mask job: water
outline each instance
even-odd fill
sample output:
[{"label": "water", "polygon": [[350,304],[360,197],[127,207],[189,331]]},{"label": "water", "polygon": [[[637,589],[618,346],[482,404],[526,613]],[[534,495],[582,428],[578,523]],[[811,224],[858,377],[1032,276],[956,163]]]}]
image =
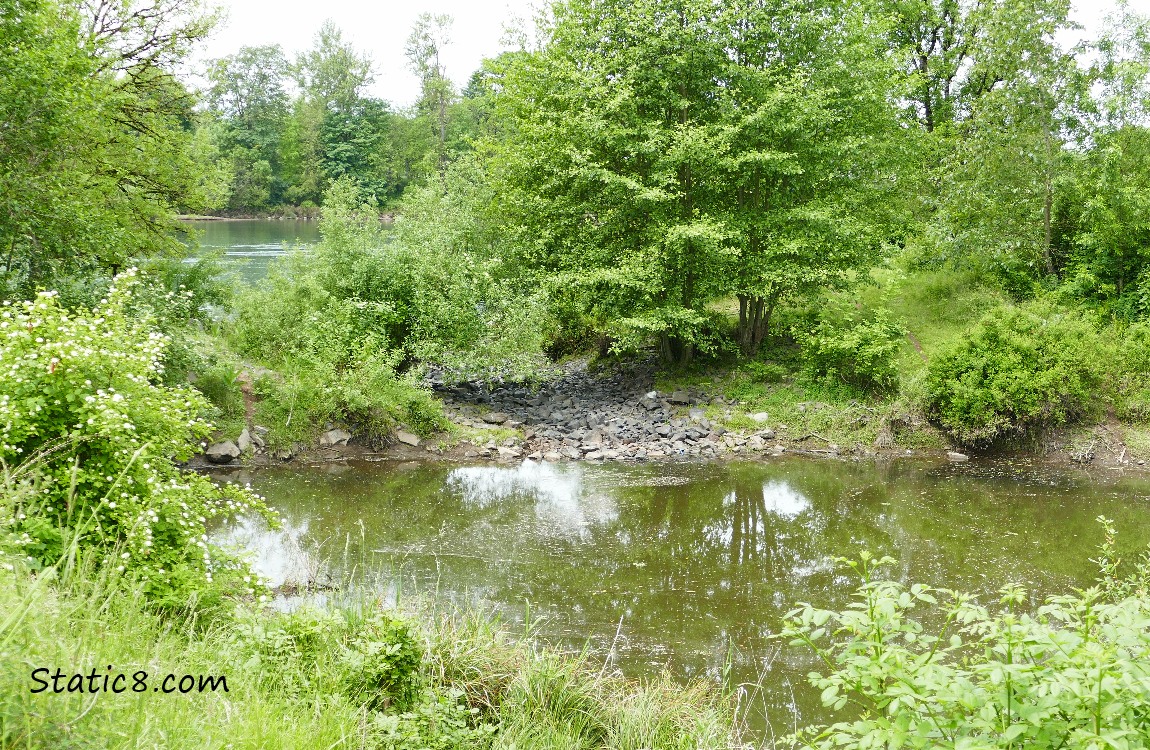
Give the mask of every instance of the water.
[{"label": "water", "polygon": [[677,677],[719,679],[730,653],[736,682],[759,684],[748,719],[761,739],[790,731],[798,724],[831,720],[804,675],[816,666],[805,652],[768,641],[788,609],[798,602],[843,609],[855,584],[834,561],[866,550],[898,558],[893,577],[991,595],[1005,584],[1022,583],[1032,591],[1032,600],[1091,582],[1096,568],[1089,561],[1101,539],[1098,514],[1114,519],[1129,550],[1150,542],[1150,479],[1110,473],[1061,473],[1026,463],[939,464],[908,461],[880,464],[782,459],[766,463],[667,464],[636,466],[526,463],[516,467],[383,462],[232,473],[231,479],[250,482],[284,516],[284,531],[272,533],[250,522],[228,529],[223,536],[259,552],[258,566],[275,581],[339,578],[350,563],[393,597],[397,591],[434,593],[441,604],[486,602],[512,624],[539,617],[539,635],[559,647],[577,649],[589,644],[597,660],[608,659],[626,675],[640,678],[668,670]]},{"label": "water", "polygon": [[252,219],[245,220],[188,221],[183,224],[194,231],[201,251],[223,251],[223,263],[225,270],[244,282],[252,283],[266,276],[270,263],[294,248],[305,248],[318,242],[320,238],[317,221]]}]

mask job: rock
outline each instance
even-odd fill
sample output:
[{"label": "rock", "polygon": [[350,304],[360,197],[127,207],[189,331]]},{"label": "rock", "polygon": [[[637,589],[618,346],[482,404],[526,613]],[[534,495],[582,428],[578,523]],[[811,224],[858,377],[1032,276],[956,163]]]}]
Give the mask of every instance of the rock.
[{"label": "rock", "polygon": [[250,433],[246,426],[241,432],[236,441],[236,445],[242,453],[247,452],[253,448],[253,442]]},{"label": "rock", "polygon": [[603,453],[597,450],[588,453],[584,456],[588,460],[599,460],[603,458]]},{"label": "rock", "polygon": [[948,460],[952,462],[964,462],[969,461],[969,455],[954,451],[948,451],[947,456]]},{"label": "rock", "polygon": [[578,459],[582,457],[581,451],[577,448],[569,446],[565,446],[559,452],[565,457],[574,460]]},{"label": "rock", "polygon": [[675,391],[666,399],[673,404],[688,404],[690,401],[690,395],[685,391]]},{"label": "rock", "polygon": [[352,434],[346,430],[337,428],[329,430],[321,435],[319,441],[320,447],[332,447],[342,445],[346,445],[352,437]]},{"label": "rock", "polygon": [[528,454],[527,458],[534,461],[540,461],[543,457],[543,453],[539,451],[535,451],[529,454]]},{"label": "rock", "polygon": [[214,444],[209,447],[205,453],[205,457],[210,463],[217,464],[227,464],[240,457],[242,453],[238,446],[229,440]]},{"label": "rock", "polygon": [[543,460],[550,462],[556,462],[561,461],[563,457],[559,452],[550,451],[543,454]]},{"label": "rock", "polygon": [[774,440],[776,436],[775,430],[767,429],[761,431],[758,433],[760,437],[767,441]]},{"label": "rock", "polygon": [[491,412],[482,416],[483,421],[489,424],[500,425],[508,421],[509,417],[506,413],[500,412]]},{"label": "rock", "polygon": [[688,413],[690,418],[696,420],[701,420],[705,418],[705,411],[700,408],[691,408]]},{"label": "rock", "polygon": [[664,424],[662,425],[658,425],[655,429],[655,433],[663,437],[669,437],[672,433],[672,428],[668,425]]},{"label": "rock", "polygon": [[769,417],[768,413],[764,412],[758,412],[750,415],[749,416],[750,419],[756,422],[761,423],[768,421]]},{"label": "rock", "polygon": [[474,449],[467,449],[464,454],[464,458],[476,458],[480,456],[479,452]]},{"label": "rock", "polygon": [[263,436],[268,434],[270,430],[266,426],[256,425],[253,427],[253,431],[256,435]]},{"label": "rock", "polygon": [[403,444],[414,447],[418,447],[422,442],[419,436],[412,433],[401,430],[396,432],[396,439]]},{"label": "rock", "polygon": [[766,447],[762,438],[756,435],[751,437],[747,442],[747,447],[754,451],[762,451]]}]

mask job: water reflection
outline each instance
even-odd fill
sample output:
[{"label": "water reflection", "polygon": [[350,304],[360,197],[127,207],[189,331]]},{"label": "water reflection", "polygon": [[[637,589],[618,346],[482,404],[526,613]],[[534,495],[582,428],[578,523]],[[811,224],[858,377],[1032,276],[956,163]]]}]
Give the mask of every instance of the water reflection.
[{"label": "water reflection", "polygon": [[879,465],[783,460],[771,463],[625,466],[553,465],[527,462],[517,467],[368,464],[330,473],[320,470],[276,470],[252,475],[251,482],[285,517],[285,531],[272,534],[242,527],[227,530],[229,540],[248,542],[265,574],[288,575],[301,548],[314,559],[328,560],[335,577],[350,567],[375,571],[389,591],[434,591],[443,602],[489,602],[514,622],[527,610],[543,619],[539,632],[556,644],[577,649],[588,644],[630,676],[650,675],[666,669],[679,676],[718,675],[733,654],[733,680],[764,683],[757,700],[760,728],[789,729],[796,709],[802,721],[825,718],[817,693],[806,687],[804,675],[814,666],[802,652],[778,648],[767,638],[790,607],[803,600],[824,607],[844,608],[855,585],[832,561],[867,550],[899,560],[892,574],[905,580],[990,593],[1008,583],[1022,582],[1040,595],[1090,581],[1093,551],[1101,537],[1093,520],[1099,513],[1117,519],[1127,550],[1142,546],[1150,536],[1143,503],[1150,485],[1144,480],[1048,474],[1033,478],[1005,467],[902,464]]}]

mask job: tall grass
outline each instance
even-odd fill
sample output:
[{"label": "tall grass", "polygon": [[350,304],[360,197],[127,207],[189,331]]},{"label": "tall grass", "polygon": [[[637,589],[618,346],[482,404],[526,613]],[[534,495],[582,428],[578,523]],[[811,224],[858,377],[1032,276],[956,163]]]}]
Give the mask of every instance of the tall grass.
[{"label": "tall grass", "polygon": [[[606,674],[584,656],[564,655],[535,644],[529,630],[517,639],[479,610],[433,614],[435,602],[409,598],[402,613],[386,607],[370,593],[346,593],[326,609],[308,605],[287,613],[250,602],[235,602],[231,612],[215,607],[210,622],[199,620],[194,604],[180,614],[154,606],[136,581],[103,562],[106,552],[87,556],[73,538],[61,563],[35,572],[10,553],[0,561],[0,748],[44,748],[214,747],[219,748],[392,748],[399,750],[450,748],[573,748],[627,750],[727,749],[737,746],[733,703],[709,682],[681,686],[666,678],[643,684]],[[225,677],[227,691],[162,692],[167,675]],[[27,506],[20,495],[34,491],[35,482],[19,482],[11,470],[0,471],[0,510]],[[99,692],[41,689],[57,670],[67,675],[96,675]],[[106,692],[102,676],[124,674],[123,693]],[[139,672],[147,673],[141,691],[133,690]]]}]

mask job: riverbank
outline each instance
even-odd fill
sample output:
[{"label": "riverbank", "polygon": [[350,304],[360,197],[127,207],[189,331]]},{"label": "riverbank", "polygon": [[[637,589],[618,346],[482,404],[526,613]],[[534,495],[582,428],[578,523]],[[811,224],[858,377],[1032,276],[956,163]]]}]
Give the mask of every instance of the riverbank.
[{"label": "riverbank", "polygon": [[153,612],[133,584],[104,572],[0,570],[0,610],[10,615],[0,622],[0,643],[16,651],[0,661],[0,743],[5,747],[78,746],[116,748],[148,746],[318,748],[540,748],[573,747],[624,750],[690,748],[722,750],[739,747],[732,703],[714,686],[701,683],[679,686],[666,679],[643,683],[628,681],[583,658],[539,647],[529,638],[515,639],[481,612],[434,614],[432,610],[396,610],[368,597],[326,607],[275,612],[250,602],[205,621],[164,618]]},{"label": "riverbank", "polygon": [[[355,425],[316,425],[316,442],[265,450],[266,426],[251,424],[234,436],[222,433],[209,462],[269,465],[291,460],[310,461],[385,458],[411,459],[433,457],[455,460],[514,462],[523,460],[640,462],[668,460],[731,460],[792,454],[849,460],[917,456],[965,462],[972,455],[951,444],[942,432],[900,400],[827,399],[827,393],[811,393],[795,380],[764,383],[733,369],[670,377],[652,361],[618,362],[592,369],[585,358],[568,361],[545,382],[533,384],[480,381],[445,382],[444,372],[430,371],[424,383],[439,397],[450,428],[425,437],[400,427],[388,442],[374,444],[358,439]],[[1143,427],[1112,422],[1048,430],[1028,441],[1010,444],[988,454],[1036,457],[1052,464],[1138,469],[1150,461],[1150,435]],[[252,387],[241,382],[248,415],[254,414]]]}]

